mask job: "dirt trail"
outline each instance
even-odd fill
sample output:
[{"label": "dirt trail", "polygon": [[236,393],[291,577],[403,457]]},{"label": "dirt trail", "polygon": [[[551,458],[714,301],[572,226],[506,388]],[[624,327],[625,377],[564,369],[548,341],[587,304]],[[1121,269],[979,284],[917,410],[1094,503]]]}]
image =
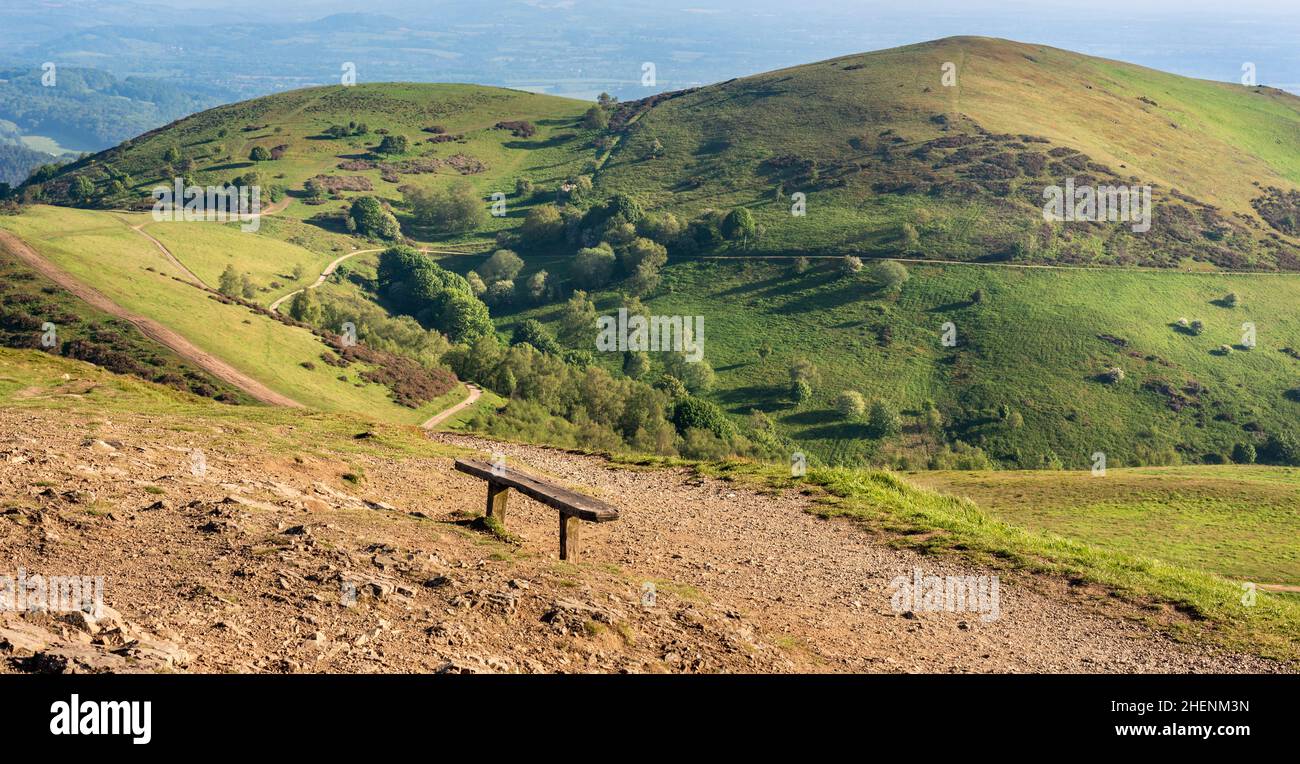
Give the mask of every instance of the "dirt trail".
[{"label": "dirt trail", "polygon": [[203,287],[207,287],[206,283],[196,274],[181,262],[162,242],[143,230],[145,224],[130,226],[131,229],[147,239],[160,251],[173,266],[179,270],[189,278],[193,284]]},{"label": "dirt trail", "polygon": [[[897,614],[890,605],[896,576],[910,580],[917,568],[927,577],[993,575],[956,560],[893,549],[849,520],[822,520],[806,511],[808,499],[792,492],[764,495],[717,481],[694,478],[686,471],[645,471],[617,468],[598,458],[537,447],[507,444],[459,434],[431,433],[435,441],[504,454],[510,462],[593,493],[625,510],[618,522],[583,527],[583,558],[621,566],[626,572],[673,589],[698,592],[706,600],[741,613],[769,635],[780,635],[826,671],[1021,672],[1189,672],[1278,671],[1276,664],[1250,656],[1226,654],[1177,642],[1131,619],[1150,614],[1117,610],[1103,593],[1073,588],[1053,579],[1024,574],[1000,575],[1000,617],[986,622],[978,612]],[[553,513],[525,499],[513,497],[509,531],[525,536],[528,546],[551,554],[557,540]]]},{"label": "dirt trail", "polygon": [[341,256],[330,262],[320,274],[315,282],[302,289],[295,290],[278,298],[270,304],[269,309],[276,312],[284,302],[307,289],[315,289],[321,286],[329,276],[333,274],[342,263],[348,259],[358,255],[383,251],[379,249],[367,249],[363,250],[357,250]]},{"label": "dirt trail", "polygon": [[482,390],[476,385],[467,382],[468,395],[464,400],[446,409],[430,418],[421,425],[422,428],[430,430],[450,417],[474,404],[482,394]]},{"label": "dirt trail", "polygon": [[179,356],[225,382],[238,388],[253,398],[266,404],[290,407],[302,407],[298,402],[273,390],[217,357],[198,348],[180,334],[150,319],[127,310],[96,290],[86,285],[45,259],[20,239],[7,231],[0,231],[0,245],[13,255],[92,307],[131,323],[147,336],[167,347]]},{"label": "dirt trail", "polygon": [[[342,263],[350,258],[360,255],[383,251],[383,249],[373,249],[357,250],[344,255],[337,258],[325,267],[315,282],[301,289],[295,290],[278,298],[270,304],[269,309],[273,311],[278,311],[281,305],[288,300],[307,289],[315,289],[323,285],[329,276],[333,274]],[[419,251],[426,254],[442,254],[451,255],[464,253],[447,250],[435,250],[422,247]]]}]

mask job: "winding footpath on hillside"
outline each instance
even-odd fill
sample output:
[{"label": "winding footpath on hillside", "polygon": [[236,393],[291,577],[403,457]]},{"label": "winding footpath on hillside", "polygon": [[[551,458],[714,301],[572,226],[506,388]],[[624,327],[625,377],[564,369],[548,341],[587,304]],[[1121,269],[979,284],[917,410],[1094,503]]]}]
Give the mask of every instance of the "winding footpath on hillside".
[{"label": "winding footpath on hillside", "polygon": [[[347,260],[355,256],[383,251],[381,248],[357,250],[341,256],[329,263],[322,271],[314,283],[290,292],[278,298],[269,305],[269,310],[278,311],[283,303],[306,290],[318,288],[324,284],[330,275],[336,272],[339,266]],[[429,248],[419,248],[420,252],[426,254],[461,255],[467,253],[451,250],[437,250]]]},{"label": "winding footpath on hillside", "polygon": [[[128,310],[46,259],[12,233],[0,229],[0,246],[30,267],[93,308],[128,322],[137,327],[146,336],[164,346],[181,358],[240,390],[255,400],[269,405],[302,408],[302,404],[287,396],[275,391],[216,356],[200,349],[180,334],[151,319]],[[422,427],[430,429],[475,403],[483,392],[476,385],[467,384],[468,394],[465,399],[439,412],[423,423]],[[135,225],[132,229],[150,239],[171,262],[193,278],[194,286],[204,288],[201,280],[191,272],[161,243]],[[318,286],[348,257],[377,250],[364,250],[345,255],[330,264],[311,288]],[[292,293],[271,306],[272,311]]]},{"label": "winding footpath on hillside", "polygon": [[132,324],[148,337],[168,348],[182,358],[227,383],[238,388],[256,400],[267,404],[299,408],[301,404],[245,374],[218,357],[200,349],[180,334],[147,317],[131,312],[47,260],[12,233],[0,229],[0,246],[62,288],[96,309]]},{"label": "winding footpath on hillside", "polygon": [[421,427],[427,430],[431,430],[452,416],[471,406],[480,398],[482,391],[480,387],[471,383],[465,383],[468,393],[465,399],[458,403],[453,405],[434,415],[423,423]]},{"label": "winding footpath on hillside", "polygon": [[149,240],[164,256],[172,265],[188,277],[194,285],[205,288],[208,286],[200,277],[191,270],[172,253],[162,242],[143,230],[146,224],[130,225],[132,230]]},{"label": "winding footpath on hillside", "polygon": [[323,285],[330,275],[332,275],[343,262],[358,255],[383,251],[379,249],[366,249],[364,250],[357,250],[339,257],[328,264],[323,270],[314,283],[288,293],[273,301],[269,306],[269,310],[278,311],[283,303],[307,289],[315,289]]}]

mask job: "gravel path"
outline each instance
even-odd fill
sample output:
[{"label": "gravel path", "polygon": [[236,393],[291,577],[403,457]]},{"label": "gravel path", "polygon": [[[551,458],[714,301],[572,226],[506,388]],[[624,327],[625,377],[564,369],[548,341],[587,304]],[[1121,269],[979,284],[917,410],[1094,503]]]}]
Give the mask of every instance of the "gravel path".
[{"label": "gravel path", "polygon": [[[774,497],[684,472],[619,469],[598,458],[537,447],[505,444],[458,434],[434,433],[435,441],[504,454],[511,465],[538,472],[593,493],[624,509],[619,522],[584,527],[582,559],[608,561],[642,577],[696,589],[707,600],[738,610],[809,654],[827,671],[1017,672],[1267,672],[1280,670],[1274,662],[1175,642],[1111,605],[1103,612],[1104,593],[1075,590],[1059,582],[1026,575],[1000,577],[1000,618],[990,622],[977,613],[926,612],[900,616],[891,606],[894,577],[911,577],[918,567],[924,575],[991,575],[991,571],[968,568],[953,559],[933,558],[891,548],[849,520],[822,520],[806,511],[807,499],[793,492]],[[553,513],[523,498],[513,498],[527,510],[512,509],[509,529],[549,552],[556,543]]]}]

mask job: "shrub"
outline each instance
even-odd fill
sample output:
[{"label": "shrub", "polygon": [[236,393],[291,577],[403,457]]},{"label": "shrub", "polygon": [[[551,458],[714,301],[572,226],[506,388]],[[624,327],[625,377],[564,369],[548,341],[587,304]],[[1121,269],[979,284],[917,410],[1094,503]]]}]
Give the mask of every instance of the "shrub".
[{"label": "shrub", "polygon": [[409,150],[409,142],[407,138],[401,135],[386,135],[375,149],[375,153],[387,155],[404,153]]},{"label": "shrub", "polygon": [[731,210],[722,221],[720,228],[721,232],[726,239],[734,241],[747,241],[753,237],[758,229],[753,216],[749,209],[741,207]]},{"label": "shrub", "polygon": [[526,244],[536,247],[545,246],[560,241],[563,237],[565,229],[564,221],[559,209],[553,205],[548,204],[535,207],[528,212],[523,223],[520,228],[520,232]]},{"label": "shrub", "polygon": [[885,289],[892,292],[898,292],[910,277],[908,270],[902,263],[890,260],[876,262],[872,267],[872,278]]},{"label": "shrub", "polygon": [[1125,379],[1126,375],[1122,368],[1118,367],[1113,367],[1108,369],[1099,375],[1099,379],[1106,384],[1117,384]]},{"label": "shrub", "polygon": [[1300,438],[1293,434],[1285,432],[1270,436],[1264,450],[1265,455],[1272,462],[1289,466],[1300,466]]},{"label": "shrub", "polygon": [[485,283],[491,283],[502,280],[514,280],[525,264],[518,255],[509,249],[498,249],[490,257],[478,266],[475,270],[482,278]]},{"label": "shrub", "polygon": [[684,434],[690,429],[706,430],[721,438],[726,438],[732,431],[732,425],[720,408],[711,402],[689,395],[677,402],[674,407],[671,421],[680,433]]},{"label": "shrub", "polygon": [[400,227],[396,219],[378,198],[364,195],[353,202],[348,213],[348,218],[356,232],[364,236],[393,241],[401,235]]},{"label": "shrub", "polygon": [[868,424],[872,434],[878,437],[883,437],[901,432],[901,420],[897,412],[884,401],[877,398],[872,404]]},{"label": "shrub", "polygon": [[575,256],[570,266],[571,276],[577,284],[585,288],[600,288],[608,282],[613,273],[617,259],[612,249],[608,244],[603,243],[596,247],[583,248]]},{"label": "shrub", "polygon": [[862,416],[866,410],[865,401],[861,393],[851,390],[845,390],[836,397],[833,404],[838,413],[846,419],[856,419]]},{"label": "shrub", "polygon": [[811,399],[813,392],[810,383],[805,379],[799,379],[792,383],[791,390],[791,396],[796,404],[801,404]]},{"label": "shrub", "polygon": [[261,146],[256,146],[250,151],[249,159],[254,162],[261,162],[268,161],[272,158],[270,152],[265,148]]},{"label": "shrub", "polygon": [[513,332],[510,345],[517,345],[525,342],[540,351],[558,356],[564,350],[546,328],[538,321],[534,319],[527,319],[518,324]]},{"label": "shrub", "polygon": [[1240,464],[1251,464],[1255,463],[1257,456],[1256,448],[1252,443],[1236,443],[1233,448],[1231,457],[1233,462]]},{"label": "shrub", "polygon": [[846,276],[852,275],[861,271],[863,267],[863,263],[861,259],[855,256],[847,256],[841,259],[840,269],[842,274]]}]

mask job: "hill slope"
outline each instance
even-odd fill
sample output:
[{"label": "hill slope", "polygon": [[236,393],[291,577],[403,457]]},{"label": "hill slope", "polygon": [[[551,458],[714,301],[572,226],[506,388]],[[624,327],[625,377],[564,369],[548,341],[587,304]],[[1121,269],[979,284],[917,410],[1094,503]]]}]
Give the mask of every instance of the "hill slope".
[{"label": "hill slope", "polygon": [[[1271,186],[1293,191],[1300,182],[1300,99],[1283,91],[1196,80],[1047,47],[986,38],[957,37],[805,65],[624,105],[616,120],[625,135],[598,176],[598,189],[627,192],[689,217],[706,208],[750,207],[766,230],[758,250],[893,255],[908,249],[922,256],[970,259],[1003,256],[1030,234],[1039,239],[1017,255],[1030,260],[1170,265],[1191,256],[1227,267],[1297,267],[1294,220],[1275,230],[1257,212]],[[1067,176],[1079,182],[1149,184],[1155,187],[1156,221],[1149,235],[1124,235],[1122,226],[1081,226],[1082,230],[1041,231],[1042,186],[1063,184]],[[792,192],[807,193],[807,217],[790,215]],[[919,243],[901,243],[898,230],[904,222],[919,230]],[[944,85],[944,65],[954,64],[952,86]],[[1286,205],[1293,214],[1297,199],[1287,197]]]},{"label": "hill slope", "polygon": [[[893,548],[845,518],[822,520],[807,512],[816,500],[795,490],[761,490],[679,470],[629,469],[589,456],[454,437],[432,444],[413,429],[378,425],[357,417],[210,405],[65,359],[0,349],[0,415],[9,467],[1,487],[0,552],[27,570],[89,570],[106,576],[105,604],[115,610],[105,624],[140,641],[125,647],[94,625],[84,637],[44,612],[0,617],[0,670],[260,672],[647,672],[651,673],[904,671],[1275,672],[1289,670],[1295,646],[1278,639],[1295,619],[1294,607],[1265,596],[1251,613],[1221,605],[1206,610],[1215,632],[1136,591],[1130,603],[1092,585],[1065,586],[1059,578]],[[482,483],[452,470],[451,457],[482,448],[503,449],[512,463],[606,497],[624,509],[619,521],[585,528],[582,559],[557,561],[553,511],[521,497],[512,500],[509,541],[481,530]],[[895,613],[890,582],[920,566],[930,575],[1002,575],[995,620],[966,612]],[[1233,593],[1231,583],[1141,560],[1103,557],[1138,582],[1176,576],[1215,597]],[[892,494],[921,508],[951,506],[952,501],[896,483]],[[648,582],[657,594],[649,607],[641,598]],[[1209,644],[1174,642],[1171,632]]]}]

